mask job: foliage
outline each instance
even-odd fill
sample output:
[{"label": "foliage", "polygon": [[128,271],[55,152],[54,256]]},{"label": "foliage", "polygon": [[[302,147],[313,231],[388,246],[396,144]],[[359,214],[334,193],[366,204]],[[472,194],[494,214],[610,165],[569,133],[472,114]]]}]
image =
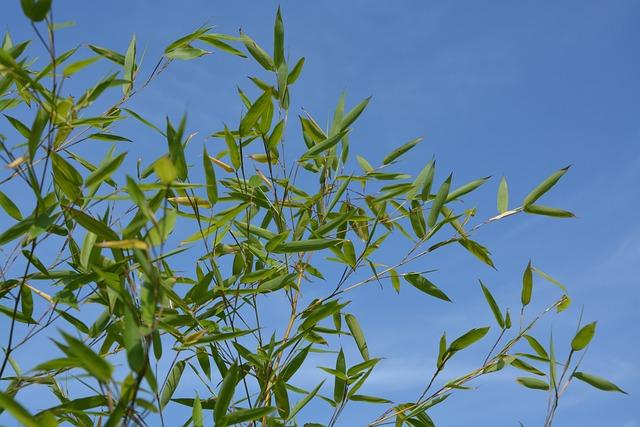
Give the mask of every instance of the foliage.
[{"label": "foliage", "polygon": [[[0,408],[22,424],[30,426],[81,425],[144,425],[149,418],[162,422],[177,407],[190,407],[192,415],[183,425],[294,425],[308,418],[310,401],[327,406],[319,425],[335,425],[347,403],[358,402],[386,405],[387,409],[371,406],[371,425],[433,426],[430,410],[479,377],[510,367],[529,375],[515,378],[525,387],[549,392],[548,426],[552,421],[560,398],[574,378],[606,391],[623,391],[609,381],[577,370],[597,326],[593,322],[579,329],[563,362],[557,357],[552,339],[545,345],[531,334],[541,316],[568,308],[566,288],[528,262],[523,274],[520,316],[517,326],[482,281],[479,290],[495,319],[496,326],[477,326],[451,341],[444,334],[437,346],[434,373],[412,402],[395,402],[359,393],[379,361],[347,299],[353,289],[377,283],[401,291],[403,281],[425,294],[425,304],[448,304],[451,298],[425,272],[410,269],[420,260],[448,245],[457,245],[490,267],[494,266],[488,249],[474,239],[477,230],[503,218],[524,214],[570,217],[570,212],[538,204],[538,200],[557,183],[569,168],[560,169],[531,191],[520,206],[513,207],[505,178],[500,181],[497,199],[498,215],[477,223],[475,210],[459,211],[459,200],[489,181],[485,177],[454,188],[452,174],[440,182],[433,159],[414,177],[392,170],[402,156],[420,145],[417,138],[390,152],[377,167],[357,155],[358,173],[351,169],[350,132],[369,103],[369,97],[349,109],[341,95],[330,126],[324,128],[306,111],[297,117],[301,133],[289,137],[289,109],[293,86],[303,70],[304,58],[290,62],[285,54],[283,21],[278,9],[271,54],[246,34],[228,36],[203,27],[171,43],[145,78],[135,36],[124,53],[91,44],[60,53],[56,48],[50,1],[22,0],[23,8],[48,56],[46,65],[27,56],[32,41],[15,42],[6,34],[0,52],[0,104],[11,136],[0,136],[3,159],[9,169],[1,182],[0,203],[5,213],[0,239],[3,254],[0,310],[7,326],[3,339]],[[130,101],[174,61],[193,60],[209,53],[204,47],[254,61],[271,80],[250,77],[255,89],[238,91],[244,112],[238,123],[221,125],[203,147],[194,147],[185,116],[160,128],[129,107]],[[166,143],[166,154],[133,168],[125,150],[132,140],[116,132],[127,125],[149,127]],[[450,361],[466,348],[491,339],[491,349],[477,368],[458,378],[440,381]],[[535,274],[560,286],[560,298],[532,316],[526,310],[532,300]],[[80,71],[106,62],[118,69],[81,91],[67,94],[68,84]],[[326,361],[326,379],[307,391],[295,384],[300,373],[312,368],[308,357],[312,352]],[[21,403],[21,397],[32,388],[58,402],[35,414]],[[23,372],[21,350],[46,335],[51,347],[35,356],[38,361]],[[377,254],[394,239],[405,239],[407,252],[392,262]],[[283,324],[272,324],[265,305],[276,304],[288,313]],[[358,350],[361,360],[348,360],[335,337],[351,337],[341,342]],[[112,145],[101,160],[93,161],[101,141]],[[180,386],[199,382],[198,393]],[[303,295],[317,293],[319,288],[324,293],[311,301]]]}]

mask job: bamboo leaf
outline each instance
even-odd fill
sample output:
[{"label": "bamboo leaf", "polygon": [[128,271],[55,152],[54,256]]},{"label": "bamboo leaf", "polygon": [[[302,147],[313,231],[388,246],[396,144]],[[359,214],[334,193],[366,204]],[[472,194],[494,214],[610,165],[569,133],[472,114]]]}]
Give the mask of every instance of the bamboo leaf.
[{"label": "bamboo leaf", "polygon": [[568,211],[560,209],[547,206],[531,204],[524,206],[524,211],[528,213],[533,214],[547,216],[564,218],[568,218],[575,217],[575,215]]},{"label": "bamboo leaf", "polygon": [[332,247],[341,242],[341,239],[311,239],[307,240],[302,240],[286,242],[279,245],[278,247],[274,248],[274,252],[281,253],[290,253],[307,252],[316,251]]},{"label": "bamboo leaf", "polygon": [[481,280],[479,282],[481,286],[483,293],[488,304],[491,309],[494,316],[499,326],[504,329],[505,325],[504,319],[501,311],[499,307],[491,293],[487,287],[483,284]]},{"label": "bamboo leaf", "polygon": [[447,197],[452,179],[452,175],[450,175],[444,182],[439,189],[432,203],[431,209],[428,218],[427,224],[431,228],[435,225],[441,209]]},{"label": "bamboo leaf", "polygon": [[18,221],[22,221],[22,215],[19,209],[12,200],[8,197],[2,192],[0,190],[0,204],[7,214]]},{"label": "bamboo leaf", "polygon": [[451,343],[449,347],[451,351],[458,351],[462,350],[466,348],[483,338],[488,332],[490,328],[488,327],[481,327],[472,329],[455,340]]},{"label": "bamboo leaf", "polygon": [[238,371],[238,365],[234,362],[229,368],[224,376],[219,392],[214,411],[214,418],[216,426],[220,424],[228,410],[234,394],[237,381]]},{"label": "bamboo leaf", "polygon": [[280,7],[278,7],[276,15],[274,30],[274,53],[273,57],[275,68],[279,68],[284,61],[284,25],[282,19]]},{"label": "bamboo leaf", "polygon": [[394,150],[385,157],[382,162],[385,165],[389,164],[413,148],[422,141],[423,137],[418,137]]},{"label": "bamboo leaf", "polygon": [[346,323],[359,350],[364,360],[369,360],[369,353],[367,344],[365,340],[364,334],[357,319],[354,315],[350,314],[346,314],[345,319]]},{"label": "bamboo leaf", "polygon": [[[338,405],[344,399],[347,385],[345,380],[336,375],[334,381],[334,400]],[[336,359],[336,366],[335,370],[346,375],[346,366],[345,357],[341,348]]]},{"label": "bamboo leaf", "polygon": [[505,213],[508,209],[509,196],[508,185],[505,177],[502,177],[501,181],[500,181],[498,189],[497,202],[497,208],[499,213],[501,214]]},{"label": "bamboo leaf", "polygon": [[573,338],[571,343],[571,347],[573,351],[579,351],[584,349],[590,342],[594,336],[597,322],[592,322],[581,328]]},{"label": "bamboo leaf", "polygon": [[423,292],[434,297],[441,299],[445,301],[451,302],[448,296],[443,292],[434,284],[430,281],[421,275],[417,273],[409,273],[404,275],[405,280],[412,285]]},{"label": "bamboo leaf", "polygon": [[530,260],[524,272],[523,277],[523,282],[522,287],[521,298],[522,306],[524,307],[529,304],[531,299],[533,282],[532,279],[532,269],[531,262]]},{"label": "bamboo leaf", "polygon": [[578,379],[594,387],[604,391],[614,391],[619,392],[625,394],[629,394],[613,383],[603,378],[583,372],[578,371],[573,374],[573,377]]},{"label": "bamboo leaf", "polygon": [[[259,407],[247,409],[240,409],[231,413],[225,417],[223,425],[235,425],[244,422],[257,420],[262,418],[272,413],[276,408],[269,406],[264,407]],[[218,422],[216,422],[216,427],[218,427]]]},{"label": "bamboo leaf", "polygon": [[119,167],[122,163],[127,153],[122,153],[114,158],[110,159],[98,166],[98,168],[89,175],[85,182],[86,187],[91,187],[99,184],[103,181],[109,178]]},{"label": "bamboo leaf", "polygon": [[528,388],[539,390],[549,390],[549,385],[547,382],[537,378],[525,377],[517,377],[517,382]]},{"label": "bamboo leaf", "polygon": [[13,396],[0,391],[0,408],[7,411],[17,421],[26,427],[40,427],[41,425],[38,420],[29,413],[24,407],[14,400]]},{"label": "bamboo leaf", "polygon": [[185,360],[180,360],[174,364],[170,372],[162,389],[160,400],[160,407],[163,408],[168,404],[172,397],[175,391],[178,386],[186,364]]},{"label": "bamboo leaf", "polygon": [[530,192],[525,198],[522,205],[526,207],[532,204],[553,187],[559,180],[568,170],[570,166],[568,166],[554,173],[547,178]]}]

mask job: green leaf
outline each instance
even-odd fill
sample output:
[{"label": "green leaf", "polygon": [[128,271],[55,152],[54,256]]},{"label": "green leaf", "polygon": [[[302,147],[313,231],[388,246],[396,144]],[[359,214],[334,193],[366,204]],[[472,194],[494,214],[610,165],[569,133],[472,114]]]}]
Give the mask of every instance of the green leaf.
[{"label": "green leaf", "polygon": [[296,63],[293,68],[289,73],[288,77],[287,78],[287,85],[291,85],[295,83],[300,75],[304,65],[305,59],[306,58],[302,57]]},{"label": "green leaf", "polygon": [[94,233],[105,240],[110,241],[120,240],[118,235],[105,224],[102,222],[97,220],[81,211],[71,208],[66,208],[76,221],[84,228],[89,231]]},{"label": "green leaf", "polygon": [[548,354],[542,345],[533,337],[529,335],[524,335],[524,337],[532,348],[538,355],[539,356],[546,360],[549,360],[549,356]]},{"label": "green leaf", "polygon": [[567,166],[551,175],[531,191],[525,198],[522,205],[526,207],[532,204],[553,187],[559,180],[568,170],[570,166]]},{"label": "green leaf", "polygon": [[316,325],[320,321],[338,311],[348,303],[340,304],[335,299],[324,304],[319,305],[312,309],[308,309],[302,316],[304,320],[299,328],[303,330],[307,330]]},{"label": "green leaf", "polygon": [[475,190],[485,183],[490,177],[485,177],[473,181],[466,184],[450,192],[446,197],[445,202],[448,202],[456,199]]},{"label": "green leaf", "polygon": [[169,157],[176,169],[178,178],[183,181],[186,179],[188,172],[184,152],[184,148],[182,140],[184,131],[186,124],[186,115],[183,115],[178,127],[178,129],[174,129],[168,117],[166,120],[166,131],[169,153]]},{"label": "green leaf", "polygon": [[527,388],[542,390],[549,390],[549,385],[547,382],[537,378],[525,377],[519,377],[515,380]]},{"label": "green leaf", "polygon": [[310,392],[295,405],[291,410],[289,416],[286,421],[292,420],[296,414],[306,406],[317,394],[320,389],[324,383],[324,380],[319,384]]},{"label": "green leaf", "polygon": [[[240,123],[239,132],[241,136],[247,136],[254,127],[267,108],[271,103],[271,94],[269,91],[265,91],[250,107]],[[225,138],[229,132],[225,127]]]},{"label": "green leaf", "polygon": [[280,371],[280,377],[284,382],[288,382],[290,379],[297,371],[302,365],[308,354],[311,348],[311,344],[298,352],[284,368]]},{"label": "green leaf", "polygon": [[491,327],[481,327],[472,329],[452,342],[449,347],[451,351],[459,351],[463,349],[468,347],[481,339],[487,334]]},{"label": "green leaf", "polygon": [[52,151],[50,154],[52,165],[54,180],[58,186],[71,201],[75,201],[82,197],[82,193],[81,188],[83,180],[81,175],[76,170],[73,166],[56,153]]},{"label": "green leaf", "polygon": [[458,241],[461,245],[482,262],[495,269],[495,266],[490,256],[488,249],[477,242],[466,238],[458,239]]},{"label": "green leaf", "polygon": [[100,165],[99,165],[97,169],[90,174],[85,181],[85,186],[90,187],[96,185],[109,178],[119,167],[122,163],[127,153],[122,153],[116,157],[108,160]]},{"label": "green leaf", "polygon": [[509,196],[508,185],[505,177],[502,177],[501,181],[500,181],[498,189],[497,202],[497,208],[499,213],[501,214],[507,211],[508,209]]},{"label": "green leaf", "polygon": [[504,329],[505,325],[504,319],[501,311],[498,305],[489,290],[480,280],[480,284],[484,295],[487,302],[492,311],[495,318],[499,326]]},{"label": "green leaf", "polygon": [[433,228],[436,223],[438,217],[441,209],[447,197],[449,190],[452,178],[452,174],[451,173],[441,186],[438,191],[432,203],[431,209],[428,218],[427,223],[430,228]]},{"label": "green leaf", "polygon": [[169,184],[175,180],[177,176],[177,170],[172,162],[168,156],[163,156],[156,160],[153,165],[153,169],[156,174],[161,181],[166,184]]},{"label": "green leaf", "polygon": [[571,212],[564,210],[547,206],[531,204],[532,205],[525,205],[523,210],[528,213],[533,214],[547,216],[565,218],[570,218],[576,216]]},{"label": "green leaf", "polygon": [[590,342],[594,336],[597,322],[592,322],[581,328],[573,338],[571,343],[571,347],[573,351],[579,351],[584,349]]},{"label": "green leaf", "polygon": [[63,76],[70,76],[81,70],[86,67],[99,60],[101,56],[94,56],[87,58],[83,59],[70,64],[63,69]]},{"label": "green leaf", "polygon": [[80,366],[101,382],[108,382],[111,378],[113,367],[105,359],[101,357],[81,341],[68,334],[61,332],[67,344],[65,351],[69,357],[74,357]]},{"label": "green leaf", "polygon": [[384,166],[385,165],[389,164],[410,150],[422,141],[423,137],[418,137],[394,150],[386,156],[384,158],[382,162]]},{"label": "green leaf", "polygon": [[338,126],[339,134],[344,132],[361,114],[367,106],[371,99],[371,97],[367,97],[366,99],[362,101],[357,105],[350,111],[343,116],[342,120]]},{"label": "green leaf", "polygon": [[31,21],[38,22],[44,20],[46,16],[51,8],[52,0],[21,0],[21,5],[24,13]]},{"label": "green leaf", "polygon": [[238,378],[238,366],[235,361],[229,368],[224,376],[219,392],[214,411],[214,418],[216,426],[221,421],[227,412],[233,397]]},{"label": "green leaf", "polygon": [[14,419],[26,427],[40,427],[41,425],[38,420],[29,413],[24,407],[14,400],[12,396],[3,392],[0,392],[0,408],[7,411]]},{"label": "green leaf", "polygon": [[[345,380],[336,375],[334,379],[334,400],[338,405],[344,398],[345,394],[347,385]],[[345,357],[341,348],[336,359],[336,366],[335,370],[346,375],[346,366]]]},{"label": "green leaf", "polygon": [[392,401],[383,398],[371,396],[355,394],[348,399],[352,401],[380,404],[392,403]]},{"label": "green leaf", "polygon": [[108,133],[96,133],[89,135],[89,137],[88,138],[97,140],[113,142],[133,142],[129,139],[121,136]]},{"label": "green leaf", "polygon": [[302,240],[286,242],[281,244],[273,250],[278,253],[289,253],[308,252],[320,250],[332,247],[341,242],[341,239],[310,239],[308,240]]},{"label": "green leaf", "polygon": [[347,135],[348,131],[344,130],[334,135],[329,137],[322,141],[317,144],[313,145],[310,149],[301,156],[301,160],[306,160],[314,157],[332,148],[339,143],[340,140]]},{"label": "green leaf", "polygon": [[205,147],[203,150],[203,166],[205,174],[206,182],[207,193],[208,199],[211,205],[214,206],[218,199],[218,193],[217,182],[214,169]]},{"label": "green leaf", "polygon": [[0,204],[7,214],[18,221],[22,221],[22,215],[19,209],[13,202],[13,201],[2,192],[0,190]]},{"label": "green leaf", "polygon": [[200,399],[198,395],[197,394],[193,404],[192,416],[193,424],[194,427],[204,427],[204,422],[203,418],[202,405]]},{"label": "green leaf", "polygon": [[364,172],[366,174],[368,174],[374,171],[374,169],[371,165],[364,157],[360,156],[356,156],[356,159],[361,168]]},{"label": "green leaf", "polygon": [[123,340],[126,348],[127,358],[130,368],[135,372],[141,372],[144,367],[146,361],[143,346],[141,332],[134,314],[127,304],[124,311],[124,319]]},{"label": "green leaf", "polygon": [[[231,413],[225,417],[223,425],[233,425],[238,424],[244,422],[257,420],[262,418],[272,413],[276,408],[268,406],[266,407],[261,407],[246,409],[240,409]],[[216,422],[216,427],[218,426],[218,422]],[[218,413],[215,411],[213,412],[216,414]]]},{"label": "green leaf", "polygon": [[521,296],[521,301],[523,307],[529,304],[531,299],[533,282],[532,275],[532,269],[531,262],[530,260],[524,272],[523,277],[523,282]]},{"label": "green leaf", "polygon": [[594,387],[604,391],[614,391],[629,394],[613,383],[603,378],[583,372],[577,371],[572,376]]},{"label": "green leaf", "polygon": [[285,382],[278,380],[277,379],[273,387],[276,404],[279,416],[284,419],[288,418],[290,411],[290,406],[288,394]]},{"label": "green leaf", "polygon": [[241,39],[247,49],[253,58],[265,69],[269,71],[274,71],[275,69],[274,62],[267,52],[263,49],[252,39],[246,34],[242,34]]},{"label": "green leaf", "polygon": [[417,239],[423,239],[427,234],[426,225],[422,211],[422,205],[419,201],[415,199],[411,201],[411,209],[409,212],[409,220],[411,223],[411,227],[416,235]]},{"label": "green leaf", "polygon": [[135,35],[133,35],[125,55],[124,65],[124,79],[128,81],[127,83],[123,84],[122,89],[125,95],[129,94],[132,88],[135,75],[136,67],[135,61],[136,57],[136,40]]},{"label": "green leaf", "polygon": [[406,281],[421,291],[427,294],[445,301],[451,302],[448,296],[443,292],[434,284],[430,281],[421,275],[417,273],[406,273],[404,277]]},{"label": "green leaf", "polygon": [[125,57],[121,54],[112,50],[94,45],[89,44],[88,47],[93,51],[99,55],[119,65],[124,66]]},{"label": "green leaf", "polygon": [[22,312],[25,318],[32,318],[33,310],[33,296],[30,288],[23,284],[21,287],[21,296],[22,296],[21,300]]},{"label": "green leaf", "polygon": [[220,35],[214,34],[205,34],[198,37],[198,39],[219,49],[228,53],[244,58],[247,56],[242,52],[224,42],[220,39]]},{"label": "green leaf", "polygon": [[364,360],[369,360],[369,354],[368,347],[364,335],[357,319],[354,315],[350,314],[346,314],[345,319],[346,323],[359,350]]},{"label": "green leaf", "polygon": [[192,60],[211,53],[212,52],[208,51],[188,45],[176,48],[166,53],[165,56],[170,59],[187,60]]},{"label": "green leaf", "polygon": [[45,109],[39,109],[31,127],[30,134],[28,140],[29,158],[33,160],[35,157],[36,151],[40,144],[42,135],[49,118],[49,115]]},{"label": "green leaf", "polygon": [[[230,159],[235,170],[240,168],[242,164],[242,161],[239,150],[234,137],[233,136],[226,126],[225,127],[224,132],[225,142],[227,146]],[[246,115],[244,120],[246,119]]]},{"label": "green leaf", "polygon": [[284,25],[282,20],[280,7],[278,7],[276,15],[274,30],[274,54],[273,58],[276,69],[284,62]]},{"label": "green leaf", "polygon": [[163,408],[168,404],[172,397],[175,391],[178,386],[186,364],[185,360],[180,360],[174,364],[167,378],[161,393],[160,400],[160,407]]}]

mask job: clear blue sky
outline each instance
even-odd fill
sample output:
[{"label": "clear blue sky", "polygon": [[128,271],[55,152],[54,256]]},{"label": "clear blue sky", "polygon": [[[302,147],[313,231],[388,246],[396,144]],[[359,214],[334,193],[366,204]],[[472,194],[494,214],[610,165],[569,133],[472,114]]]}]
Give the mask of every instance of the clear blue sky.
[{"label": "clear blue sky", "polygon": [[[495,178],[472,198],[483,218],[495,212],[495,193],[500,175],[508,178],[513,200],[520,200],[535,185],[553,171],[572,163],[573,167],[545,202],[576,212],[577,219],[565,220],[521,216],[489,227],[478,238],[491,249],[499,271],[489,271],[456,249],[431,262],[457,303],[443,308],[407,289],[397,297],[391,290],[368,289],[353,294],[352,311],[360,313],[372,354],[385,357],[366,392],[402,400],[415,396],[432,368],[437,339],[445,327],[452,336],[480,323],[491,324],[492,318],[478,291],[477,277],[490,284],[501,304],[517,308],[521,273],[528,259],[569,286],[574,308],[560,317],[559,339],[568,340],[583,304],[585,320],[598,320],[598,332],[582,368],[609,378],[628,391],[630,396],[597,392],[583,384],[573,384],[561,405],[556,426],[640,427],[640,223],[640,24],[640,2],[636,1],[419,1],[375,2],[363,1],[281,1],[290,57],[307,57],[304,73],[292,92],[297,109],[303,106],[324,122],[331,115],[341,91],[347,90],[350,105],[371,94],[374,99],[351,137],[352,151],[377,162],[394,147],[422,134],[426,140],[400,167],[416,173],[435,154],[440,170],[454,170],[457,183],[492,174]],[[147,67],[169,42],[203,24],[214,24],[220,32],[236,33],[239,28],[270,47],[276,1],[121,1],[99,2],[54,0],[57,21],[74,20],[77,25],[62,32],[61,43],[89,42],[124,51],[133,32],[147,51]],[[248,62],[217,53],[192,63],[176,63],[136,101],[136,108],[156,122],[188,112],[190,128],[206,134],[238,116],[235,84],[250,85],[244,77],[256,71]],[[432,414],[441,426],[489,425],[493,426],[540,425],[547,401],[543,394],[517,386],[511,379],[519,373],[512,373],[477,383],[479,391],[461,392]],[[3,3],[0,31],[9,30],[16,40],[33,37],[15,0]],[[356,406],[343,417],[341,426],[362,425],[380,411],[367,406]],[[542,296],[557,296],[550,285],[539,281]],[[453,367],[461,370],[473,366],[472,354]],[[547,336],[551,326],[545,323],[538,336]]]}]

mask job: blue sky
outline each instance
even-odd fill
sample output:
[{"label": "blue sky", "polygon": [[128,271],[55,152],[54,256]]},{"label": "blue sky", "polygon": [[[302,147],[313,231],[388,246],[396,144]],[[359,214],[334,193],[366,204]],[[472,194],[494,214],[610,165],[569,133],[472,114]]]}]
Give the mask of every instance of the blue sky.
[{"label": "blue sky", "polygon": [[[533,186],[554,171],[569,164],[574,166],[544,202],[576,212],[577,219],[565,220],[520,216],[486,227],[477,238],[491,249],[498,271],[490,271],[455,249],[428,261],[456,302],[448,307],[437,306],[408,289],[399,294],[373,287],[352,293],[352,311],[360,314],[372,354],[385,357],[367,392],[404,400],[416,395],[431,370],[438,337],[446,327],[452,336],[493,320],[476,286],[478,277],[489,284],[501,303],[517,309],[520,276],[529,259],[568,286],[575,305],[556,319],[558,340],[569,340],[582,305],[585,320],[598,320],[598,332],[582,368],[609,378],[629,392],[630,396],[597,392],[583,384],[573,384],[561,405],[556,425],[640,427],[640,333],[637,326],[640,319],[640,227],[638,223],[640,168],[640,1],[606,1],[509,2],[361,1],[281,1],[290,58],[307,57],[304,71],[292,94],[297,111],[304,107],[323,123],[330,118],[340,93],[346,90],[349,106],[371,94],[374,98],[351,136],[351,150],[376,163],[393,148],[421,134],[426,139],[399,167],[415,174],[435,155],[440,171],[453,170],[457,184],[491,174],[494,179],[469,199],[484,218],[495,213],[495,194],[500,176],[507,176],[513,201],[521,200]],[[276,2],[164,1],[115,1],[98,3],[66,0],[55,2],[56,21],[76,20],[76,26],[62,31],[60,43],[89,42],[124,51],[133,32],[147,52],[147,68],[169,42],[203,24],[214,24],[218,31],[235,34],[240,27],[263,45],[270,46]],[[173,64],[135,103],[135,108],[156,123],[189,111],[189,128],[206,134],[237,118],[239,105],[234,86],[251,86],[244,77],[256,72],[249,62],[217,53],[197,61]],[[541,425],[547,396],[515,385],[512,373],[477,383],[479,391],[461,392],[432,414],[441,426],[490,425],[494,426]],[[33,37],[15,1],[5,3],[0,20],[0,31],[9,30],[16,40]],[[362,425],[380,411],[364,406],[353,406],[338,425]],[[474,353],[457,361],[450,376],[474,365]],[[540,298],[558,296],[550,285],[539,281]],[[544,323],[537,336],[547,336],[552,326]],[[153,141],[140,141],[144,150],[154,148]],[[310,385],[318,373],[309,372]]]}]

